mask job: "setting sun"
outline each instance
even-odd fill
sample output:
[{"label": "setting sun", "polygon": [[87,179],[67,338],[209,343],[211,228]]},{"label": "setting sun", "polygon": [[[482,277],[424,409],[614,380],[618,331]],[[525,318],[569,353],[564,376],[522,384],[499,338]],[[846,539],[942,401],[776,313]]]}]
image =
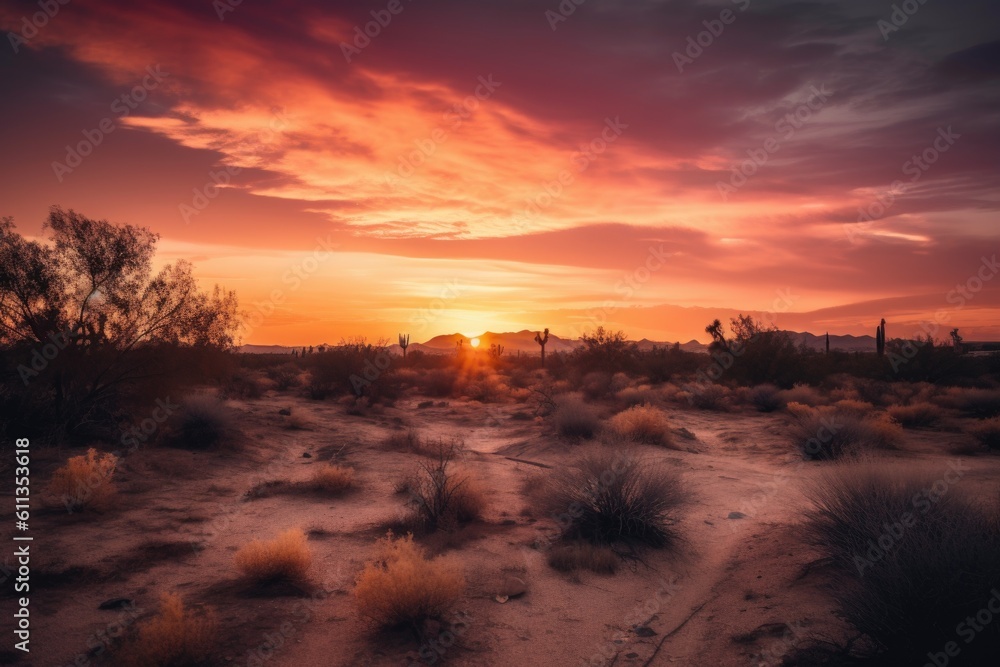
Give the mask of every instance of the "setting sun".
[{"label": "setting sun", "polygon": [[474,348],[478,348],[481,342],[479,338],[472,338],[470,341],[471,346]]}]

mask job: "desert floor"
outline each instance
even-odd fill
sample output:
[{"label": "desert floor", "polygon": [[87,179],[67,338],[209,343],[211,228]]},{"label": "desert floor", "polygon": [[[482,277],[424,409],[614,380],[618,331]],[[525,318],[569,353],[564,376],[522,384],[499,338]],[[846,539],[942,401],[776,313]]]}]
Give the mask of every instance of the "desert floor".
[{"label": "desert floor", "polygon": [[[788,413],[761,414],[746,408],[715,412],[666,407],[681,450],[641,446],[642,455],[681,471],[691,498],[678,523],[686,542],[676,557],[650,549],[612,575],[557,573],[534,544],[552,531],[552,521],[536,513],[521,488],[527,479],[550,470],[515,458],[557,468],[572,460],[584,445],[556,437],[543,419],[511,419],[524,405],[449,400],[418,410],[415,396],[368,415],[347,415],[342,405],[271,392],[261,399],[228,403],[238,414],[244,445],[240,451],[198,452],[162,447],[143,447],[123,459],[118,474],[119,501],[109,512],[69,514],[57,506],[35,511],[33,638],[31,657],[18,663],[38,666],[100,664],[86,654],[103,632],[112,635],[155,610],[161,592],[178,591],[189,604],[210,606],[218,615],[220,665],[411,665],[420,646],[404,634],[375,633],[357,613],[352,594],[353,583],[379,536],[406,511],[405,498],[393,488],[423,460],[419,454],[387,450],[382,441],[396,429],[417,428],[425,437],[458,438],[466,444],[460,465],[480,478],[490,491],[486,517],[453,535],[434,535],[420,540],[433,553],[450,553],[462,561],[470,588],[454,617],[457,640],[439,653],[445,665],[773,665],[798,643],[817,638],[843,639],[845,629],[834,616],[820,577],[806,566],[817,557],[802,541],[801,526],[811,481],[830,463],[803,462],[787,438]],[[273,586],[264,590],[243,584],[232,562],[235,551],[253,538],[267,538],[295,525],[307,531],[314,558],[309,586]],[[958,456],[951,451],[968,440],[955,423],[935,429],[907,429],[904,446],[885,455],[901,463],[920,462],[942,474],[959,458],[967,471],[960,483],[973,491],[1000,486],[1000,456]],[[341,498],[283,494],[248,500],[244,494],[262,481],[307,479],[313,467],[332,460],[355,469],[358,489]],[[36,451],[32,474],[42,481],[76,449]],[[511,575],[527,582],[527,593],[500,604],[494,596]],[[118,596],[136,600],[137,611],[98,610],[99,603]],[[291,429],[282,408],[292,408],[306,428]],[[614,413],[611,403],[596,403],[603,416]]]}]

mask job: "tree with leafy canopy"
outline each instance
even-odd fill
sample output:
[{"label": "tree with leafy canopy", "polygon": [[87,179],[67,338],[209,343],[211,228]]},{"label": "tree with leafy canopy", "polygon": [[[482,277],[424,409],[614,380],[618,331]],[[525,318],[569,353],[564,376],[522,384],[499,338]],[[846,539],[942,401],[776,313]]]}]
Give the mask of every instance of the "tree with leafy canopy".
[{"label": "tree with leafy canopy", "polygon": [[189,263],[182,260],[154,271],[152,265],[158,235],[143,227],[94,219],[53,206],[43,227],[48,241],[30,240],[16,231],[12,218],[0,218],[0,342],[6,363],[5,386],[0,402],[11,403],[10,371],[35,399],[50,399],[52,420],[68,429],[94,418],[125,386],[151,376],[151,349],[173,346],[234,348],[239,322],[236,294],[217,287],[210,293],[199,290]]}]

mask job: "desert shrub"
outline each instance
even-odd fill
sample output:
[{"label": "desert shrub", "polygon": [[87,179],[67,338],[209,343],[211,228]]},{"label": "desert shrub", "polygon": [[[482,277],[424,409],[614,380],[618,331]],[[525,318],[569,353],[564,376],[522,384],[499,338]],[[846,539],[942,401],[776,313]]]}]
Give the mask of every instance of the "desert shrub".
[{"label": "desert shrub", "polygon": [[820,392],[816,389],[807,385],[798,384],[789,389],[780,392],[780,398],[785,404],[796,403],[813,407],[822,405],[826,402]]},{"label": "desert shrub", "polygon": [[729,396],[729,392],[726,387],[710,382],[700,382],[685,385],[683,393],[679,397],[684,399],[688,405],[705,410],[724,410],[727,406],[727,400]]},{"label": "desert shrub", "polygon": [[1000,390],[972,388],[951,388],[938,399],[939,404],[956,409],[967,415],[979,418],[988,418],[1000,415]]},{"label": "desert shrub", "polygon": [[117,465],[118,459],[114,454],[97,452],[95,448],[90,448],[86,454],[69,458],[66,463],[55,471],[48,487],[48,492],[59,498],[69,512],[85,509],[92,509],[102,511],[109,509],[115,497],[116,493],[113,477]]},{"label": "desert shrub", "polygon": [[314,491],[330,495],[342,494],[354,487],[354,473],[352,469],[332,464],[326,464],[313,472],[307,486]]},{"label": "desert shrub", "polygon": [[447,397],[452,396],[458,379],[458,370],[449,366],[448,368],[438,368],[425,371],[420,378],[418,388],[421,394],[433,397]]},{"label": "desert shrub", "polygon": [[382,442],[383,447],[391,451],[418,452],[422,449],[422,439],[418,430],[412,428],[408,429],[394,431],[385,438]]},{"label": "desert shrub", "polygon": [[495,375],[488,375],[468,383],[465,387],[464,394],[470,398],[485,403],[497,402],[509,393],[509,388],[500,378]]},{"label": "desert shrub", "polygon": [[747,397],[748,401],[760,412],[773,412],[782,408],[786,405],[780,389],[776,386],[771,384],[762,384],[751,388]]},{"label": "desert shrub", "polygon": [[269,367],[265,370],[266,376],[273,382],[276,389],[283,391],[299,386],[301,384],[299,367],[292,363],[286,363],[281,365]]},{"label": "desert shrub", "polygon": [[581,389],[583,393],[588,399],[595,400],[599,400],[605,398],[612,393],[612,375],[605,372],[594,371],[586,374],[583,378],[581,384]]},{"label": "desert shrub", "polygon": [[584,455],[567,469],[554,472],[541,495],[541,504],[547,515],[561,517],[563,537],[568,540],[580,539],[596,544],[624,543],[631,545],[645,544],[656,547],[672,547],[679,538],[675,528],[676,512],[686,499],[678,474],[671,470],[651,465],[626,451],[611,451],[606,449]]},{"label": "desert shrub", "polygon": [[234,556],[234,564],[246,578],[254,582],[263,584],[280,580],[299,581],[305,579],[312,561],[312,556],[306,541],[305,533],[300,529],[289,529],[271,540],[255,540],[242,547]]},{"label": "desert shrub", "polygon": [[659,409],[649,405],[643,405],[629,408],[617,414],[608,421],[607,428],[613,434],[628,441],[669,447],[673,445],[673,440],[670,430],[670,425],[664,413]]},{"label": "desert shrub", "polygon": [[584,569],[600,574],[612,574],[616,572],[621,562],[620,556],[612,549],[606,545],[577,541],[555,544],[547,553],[547,562],[552,568],[562,572],[573,572],[577,570]]},{"label": "desert shrub", "polygon": [[452,464],[456,452],[455,448],[442,448],[434,461],[420,465],[420,473],[415,477],[412,488],[411,500],[418,519],[423,526],[430,530],[440,529],[451,530],[464,523],[480,518],[487,504],[486,495],[479,482],[469,474],[454,469]]},{"label": "desert shrub", "polygon": [[408,627],[420,635],[424,620],[439,619],[464,595],[466,583],[459,566],[452,560],[442,557],[428,559],[410,535],[395,539],[391,533],[377,541],[374,559],[365,565],[356,582],[354,594],[360,614],[382,628]]},{"label": "desert shrub", "polygon": [[905,427],[911,427],[930,426],[939,422],[942,417],[942,411],[940,407],[928,402],[919,402],[908,405],[894,405],[889,407],[887,411],[890,416]]},{"label": "desert shrub", "polygon": [[955,471],[916,471],[871,464],[835,468],[810,485],[814,507],[808,514],[807,532],[811,541],[830,562],[829,574],[839,613],[867,638],[857,651],[880,665],[923,665],[931,653],[943,651],[947,643],[963,637],[960,654],[949,665],[988,665],[1000,651],[1000,625],[987,625],[970,643],[958,629],[963,622],[980,614],[1000,583],[1000,506],[981,504],[958,488],[949,488],[956,482]]},{"label": "desert shrub", "polygon": [[902,429],[887,413],[865,415],[853,406],[846,409],[829,406],[814,408],[790,402],[788,409],[793,416],[793,423],[790,429],[790,437],[806,458],[821,460],[837,459],[846,456],[858,456],[876,449],[892,447],[902,438]]},{"label": "desert shrub", "polygon": [[227,398],[238,399],[255,399],[260,398],[263,394],[263,384],[261,379],[255,372],[245,369],[237,369],[225,382],[221,389],[222,395]]},{"label": "desert shrub", "polygon": [[113,660],[113,664],[123,667],[189,667],[212,664],[212,655],[216,639],[217,621],[212,613],[192,614],[184,605],[180,596],[176,594],[165,594],[162,598],[159,612],[153,617],[141,623],[133,636],[127,639]]},{"label": "desert shrub", "polygon": [[554,425],[560,434],[567,437],[591,438],[599,428],[599,420],[591,407],[578,397],[573,395],[564,395],[556,398],[556,408],[552,415]]},{"label": "desert shrub", "polygon": [[637,387],[626,387],[616,392],[616,399],[622,404],[627,407],[645,404],[654,404],[659,400],[659,395],[648,385],[641,385]]},{"label": "desert shrub", "polygon": [[986,447],[993,450],[1000,450],[1000,417],[993,418],[980,421],[971,426],[968,431],[977,441]]},{"label": "desert shrub", "polygon": [[892,402],[894,396],[892,386],[890,383],[880,380],[858,378],[853,381],[854,388],[858,395],[859,399],[877,406],[885,406]]},{"label": "desert shrub", "polygon": [[850,399],[843,399],[833,403],[836,412],[850,414],[858,416],[864,416],[869,415],[875,412],[875,408],[872,404],[865,401]]},{"label": "desert shrub", "polygon": [[172,436],[168,441],[175,447],[195,449],[206,449],[231,445],[237,440],[237,431],[234,413],[222,400],[206,395],[195,395],[186,399],[175,421]]},{"label": "desert shrub", "polygon": [[338,345],[307,356],[304,364],[309,368],[309,378],[306,384],[306,394],[313,399],[320,400],[333,396],[348,395],[365,398],[372,402],[377,402],[395,398],[399,390],[399,383],[395,375],[397,365],[388,348],[388,340],[383,339],[371,344],[364,337],[341,341]]}]

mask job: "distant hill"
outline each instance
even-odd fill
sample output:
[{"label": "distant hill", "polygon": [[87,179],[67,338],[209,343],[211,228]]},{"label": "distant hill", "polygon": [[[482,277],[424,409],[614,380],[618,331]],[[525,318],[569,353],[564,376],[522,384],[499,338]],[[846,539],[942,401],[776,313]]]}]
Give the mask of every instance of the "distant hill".
[{"label": "distant hill", "polygon": [[[503,345],[506,354],[517,353],[538,354],[540,349],[534,338],[536,331],[522,330],[523,331],[501,333],[487,332],[479,336],[480,344],[478,350],[488,350],[492,344]],[[412,342],[407,351],[420,351],[430,354],[445,354],[454,352],[458,340],[464,340],[466,349],[471,349],[470,338],[458,333],[436,336],[422,343]],[[831,349],[851,352],[875,350],[875,340],[872,336],[830,335]],[[810,349],[825,350],[825,335],[818,335],[807,332],[789,332],[788,334],[797,347],[803,344]],[[245,345],[240,348],[241,352],[251,354],[291,354],[293,349],[301,350],[302,346],[293,347],[276,345]],[[546,352],[569,351],[580,345],[579,339],[566,339],[550,333]],[[706,353],[709,346],[696,340],[680,343],[680,349],[689,352]],[[675,343],[651,341],[645,338],[635,342],[639,350],[649,350],[655,347],[672,347]],[[398,344],[392,344],[389,349],[395,354],[402,354]],[[314,349],[321,346],[314,344]]]}]

